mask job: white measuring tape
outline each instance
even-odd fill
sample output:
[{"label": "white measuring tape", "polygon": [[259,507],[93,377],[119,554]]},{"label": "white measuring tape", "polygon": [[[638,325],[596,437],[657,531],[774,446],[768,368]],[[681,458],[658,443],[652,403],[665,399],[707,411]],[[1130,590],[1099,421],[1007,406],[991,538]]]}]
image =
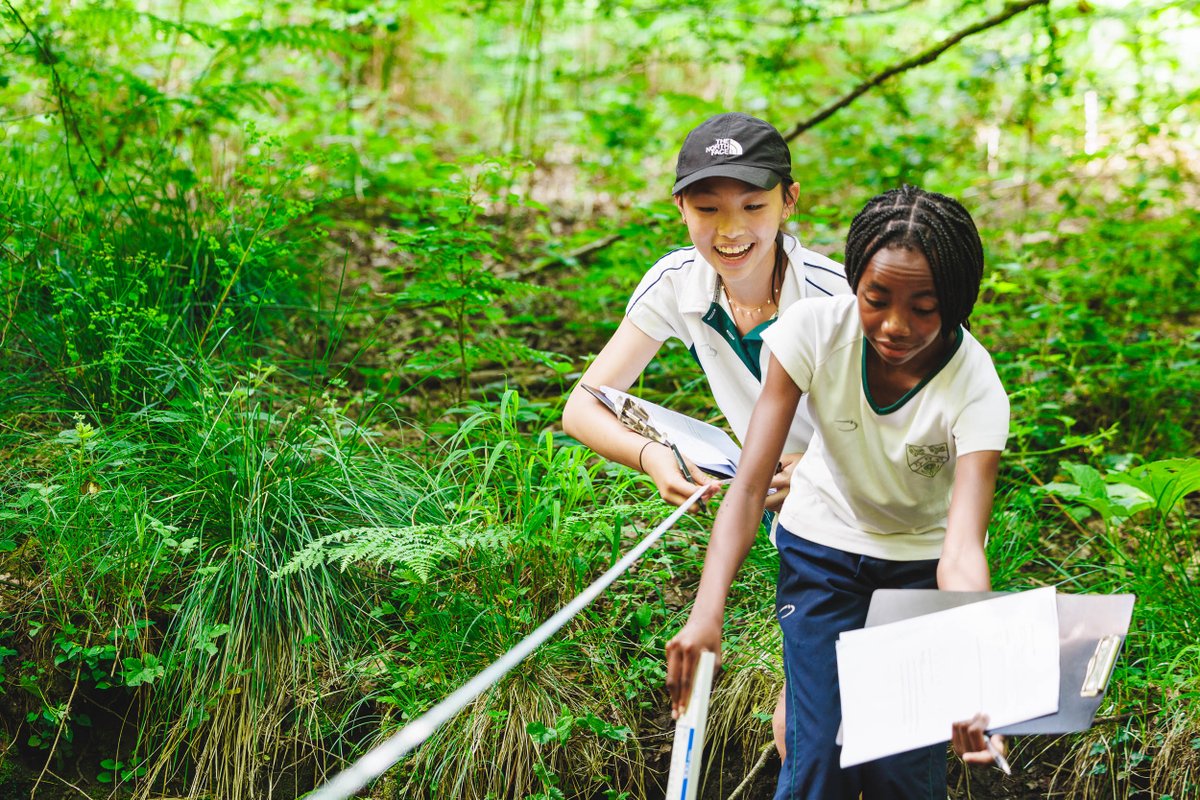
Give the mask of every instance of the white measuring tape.
[{"label": "white measuring tape", "polygon": [[305,800],[346,800],[382,774],[402,757],[422,743],[442,725],[499,680],[582,610],[623,573],[679,519],[702,495],[706,487],[700,486],[693,494],[625,556],[580,594],[500,658],[428,711],[370,751],[311,794]]}]

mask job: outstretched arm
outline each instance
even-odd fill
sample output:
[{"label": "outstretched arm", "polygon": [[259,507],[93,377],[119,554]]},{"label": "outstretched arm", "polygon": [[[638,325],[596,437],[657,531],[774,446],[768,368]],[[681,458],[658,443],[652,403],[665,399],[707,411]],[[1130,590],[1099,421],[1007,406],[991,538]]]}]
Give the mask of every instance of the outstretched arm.
[{"label": "outstretched arm", "polygon": [[[571,392],[563,412],[563,425],[565,432],[608,459],[642,471],[652,478],[661,496],[668,502],[678,506],[693,493],[696,487],[681,474],[670,449],[628,429],[597,400],[578,384]],[[644,333],[626,317],[583,375],[580,381],[596,387],[605,385],[625,392],[635,381],[663,344]],[[711,483],[713,479],[692,465],[691,472],[695,484]],[[705,498],[716,492],[716,483]]]},{"label": "outstretched arm", "polygon": [[948,515],[947,530],[937,572],[938,588],[944,590],[971,591],[985,591],[990,589],[990,575],[984,547],[986,533],[992,510],[994,492],[1000,456],[1000,451],[978,451],[961,456],[957,462]]},{"label": "outstretched arm", "polygon": [[[937,575],[939,590],[984,591],[990,589],[990,575],[984,547],[987,527],[991,514],[1000,455],[999,451],[980,451],[967,454],[958,459],[949,510],[947,531]],[[951,742],[953,749],[965,762],[973,764],[988,764],[994,761],[985,741],[988,718],[982,714],[976,714],[973,719],[953,723]],[[994,734],[990,740],[1001,753],[1005,750],[1004,738]]]},{"label": "outstretched arm", "polygon": [[673,717],[682,713],[690,696],[693,673],[701,652],[708,649],[720,656],[720,639],[728,591],[753,542],[762,515],[763,503],[777,465],[801,395],[799,388],[772,356],[765,386],[754,408],[737,474],[720,507],[709,543],[696,599],[687,624],[667,645],[667,687],[671,697]]}]

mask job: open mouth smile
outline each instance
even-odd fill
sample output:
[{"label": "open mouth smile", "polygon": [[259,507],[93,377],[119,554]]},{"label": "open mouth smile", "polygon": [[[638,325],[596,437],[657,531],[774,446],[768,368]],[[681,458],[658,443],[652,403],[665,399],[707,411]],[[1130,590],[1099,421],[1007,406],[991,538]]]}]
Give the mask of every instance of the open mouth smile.
[{"label": "open mouth smile", "polygon": [[714,245],[714,250],[722,257],[729,260],[738,260],[748,254],[753,247],[753,243],[733,246],[727,245]]}]

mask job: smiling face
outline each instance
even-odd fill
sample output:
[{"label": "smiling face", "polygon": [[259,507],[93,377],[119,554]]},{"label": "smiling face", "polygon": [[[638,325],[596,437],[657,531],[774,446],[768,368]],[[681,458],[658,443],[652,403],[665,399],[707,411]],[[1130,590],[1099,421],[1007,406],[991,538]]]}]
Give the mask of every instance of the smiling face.
[{"label": "smiling face", "polygon": [[930,371],[941,359],[948,345],[941,332],[942,321],[932,272],[924,254],[914,249],[885,247],[874,254],[863,271],[856,293],[860,318],[865,336],[871,347],[868,357],[874,357],[885,367],[899,370],[914,376],[922,376]]},{"label": "smiling face", "polygon": [[[774,244],[779,228],[794,204],[798,188],[794,183],[788,190],[790,201],[786,207],[780,188],[762,189],[734,178],[717,177],[702,180],[674,198],[683,215],[692,242],[703,257],[721,276],[727,285],[744,287],[750,296],[742,295],[748,302],[757,299],[753,296],[769,290],[771,273],[774,266]],[[759,283],[768,288],[759,290]]]}]

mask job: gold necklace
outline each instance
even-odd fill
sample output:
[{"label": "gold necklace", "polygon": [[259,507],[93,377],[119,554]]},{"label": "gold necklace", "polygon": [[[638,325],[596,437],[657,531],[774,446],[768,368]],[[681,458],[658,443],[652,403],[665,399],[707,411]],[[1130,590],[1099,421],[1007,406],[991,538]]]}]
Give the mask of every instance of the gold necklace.
[{"label": "gold necklace", "polygon": [[728,303],[735,314],[740,312],[746,316],[751,316],[759,314],[765,308],[775,305],[774,295],[776,290],[772,289],[771,297],[758,306],[753,308],[745,306],[741,306],[733,301],[726,287],[722,288]]}]

